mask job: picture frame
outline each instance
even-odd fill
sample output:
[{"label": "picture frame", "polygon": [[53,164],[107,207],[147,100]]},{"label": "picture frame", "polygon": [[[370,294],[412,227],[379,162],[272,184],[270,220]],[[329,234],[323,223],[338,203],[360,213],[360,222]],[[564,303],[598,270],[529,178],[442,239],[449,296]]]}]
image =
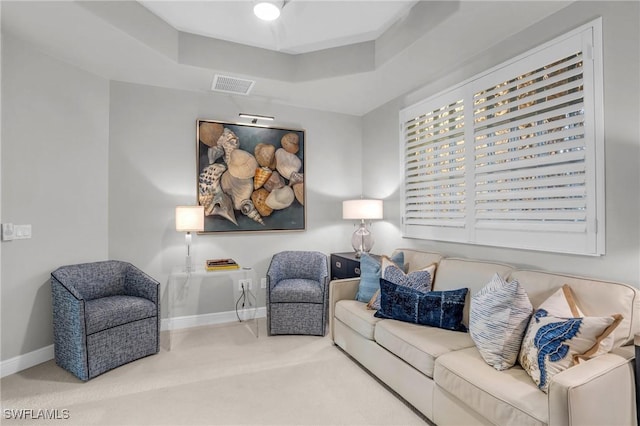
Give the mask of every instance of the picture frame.
[{"label": "picture frame", "polygon": [[217,120],[197,119],[197,183],[198,204],[204,206],[205,213],[203,233],[301,231],[306,229],[305,187],[304,182],[305,156],[305,130],[226,122]]}]

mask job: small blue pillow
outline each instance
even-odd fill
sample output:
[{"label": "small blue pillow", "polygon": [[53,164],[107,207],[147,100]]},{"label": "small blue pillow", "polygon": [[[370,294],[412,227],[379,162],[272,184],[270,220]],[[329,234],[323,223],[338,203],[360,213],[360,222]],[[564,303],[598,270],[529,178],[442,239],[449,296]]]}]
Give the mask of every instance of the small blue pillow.
[{"label": "small blue pillow", "polygon": [[[381,277],[381,261],[379,261],[367,253],[363,253],[360,259],[360,269],[361,271],[359,287],[356,297],[358,301],[366,303],[370,301],[374,294],[380,287],[379,281]],[[404,265],[404,253],[401,251],[390,257],[390,260],[401,267]]]},{"label": "small blue pillow", "polygon": [[381,307],[374,315],[375,317],[391,319],[418,324],[431,326],[456,331],[467,332],[466,327],[462,324],[465,301],[468,289],[464,288],[448,291],[431,291],[425,293],[415,289],[395,284],[381,278],[380,282],[381,292]]}]

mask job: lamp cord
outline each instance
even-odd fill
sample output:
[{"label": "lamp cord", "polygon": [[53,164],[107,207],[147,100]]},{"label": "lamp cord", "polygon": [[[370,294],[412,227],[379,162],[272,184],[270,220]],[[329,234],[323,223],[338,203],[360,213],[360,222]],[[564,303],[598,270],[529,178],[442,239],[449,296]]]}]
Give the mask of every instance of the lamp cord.
[{"label": "lamp cord", "polygon": [[239,301],[242,300],[242,308],[244,308],[245,304],[246,295],[244,285],[243,283],[241,286],[242,289],[241,294],[237,300],[235,305],[236,315],[238,319],[239,322],[242,322],[242,320],[239,315],[238,308]]},{"label": "lamp cord", "polygon": [[[244,283],[241,286],[241,293],[237,300],[235,305],[236,315],[240,323],[244,321],[240,318],[238,305],[242,299],[242,304],[241,306],[243,310],[247,303],[251,308],[257,301],[255,295],[250,291],[244,287]],[[253,304],[251,301],[251,296],[254,300]]]}]

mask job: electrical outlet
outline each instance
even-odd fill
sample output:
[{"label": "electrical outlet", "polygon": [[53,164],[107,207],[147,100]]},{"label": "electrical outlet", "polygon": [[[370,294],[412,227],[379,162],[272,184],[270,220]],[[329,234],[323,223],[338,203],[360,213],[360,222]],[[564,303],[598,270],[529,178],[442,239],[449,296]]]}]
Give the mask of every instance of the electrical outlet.
[{"label": "electrical outlet", "polygon": [[251,290],[252,288],[252,280],[250,279],[242,279],[238,281],[238,290],[241,291],[242,291],[244,287],[245,290]]},{"label": "electrical outlet", "polygon": [[261,284],[260,282],[261,288],[262,289],[266,289],[266,284],[267,282],[266,277],[262,277],[264,278],[261,278]]}]

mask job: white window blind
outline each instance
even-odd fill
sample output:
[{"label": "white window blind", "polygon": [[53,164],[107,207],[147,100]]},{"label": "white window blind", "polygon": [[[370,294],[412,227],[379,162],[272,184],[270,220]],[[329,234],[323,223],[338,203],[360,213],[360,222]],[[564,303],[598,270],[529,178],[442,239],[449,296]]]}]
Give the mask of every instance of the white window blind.
[{"label": "white window blind", "polygon": [[404,236],[489,245],[596,255],[604,253],[604,184],[602,112],[601,28],[598,20],[473,78],[462,84],[408,108],[400,112],[403,169],[403,232]]}]

